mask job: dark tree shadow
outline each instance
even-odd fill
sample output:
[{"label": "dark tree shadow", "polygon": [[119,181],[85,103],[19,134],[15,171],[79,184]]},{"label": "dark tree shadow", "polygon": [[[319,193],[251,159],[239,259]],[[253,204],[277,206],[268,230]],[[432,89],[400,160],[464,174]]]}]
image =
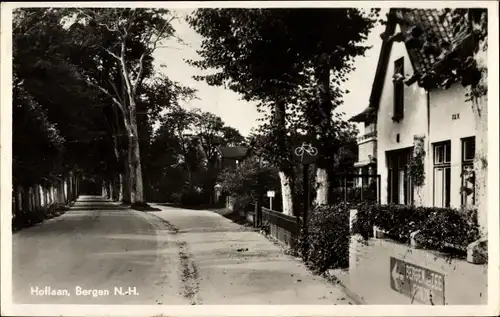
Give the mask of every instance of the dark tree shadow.
[{"label": "dark tree shadow", "polygon": [[142,211],[161,211],[161,209],[153,207],[150,205],[146,203],[134,203],[130,205],[130,209],[131,208],[135,210]]}]

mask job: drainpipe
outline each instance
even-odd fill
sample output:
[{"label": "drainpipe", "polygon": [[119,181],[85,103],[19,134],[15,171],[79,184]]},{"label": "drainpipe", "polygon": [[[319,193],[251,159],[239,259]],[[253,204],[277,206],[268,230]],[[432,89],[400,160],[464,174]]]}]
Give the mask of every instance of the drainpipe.
[{"label": "drainpipe", "polygon": [[433,176],[432,162],[433,164],[432,158],[433,156],[431,152],[431,139],[430,130],[431,132],[430,125],[430,93],[429,89],[426,89],[427,105],[427,162],[427,167],[426,169],[428,173],[427,178],[427,202],[426,200],[427,205],[434,205],[433,181],[434,175]]}]

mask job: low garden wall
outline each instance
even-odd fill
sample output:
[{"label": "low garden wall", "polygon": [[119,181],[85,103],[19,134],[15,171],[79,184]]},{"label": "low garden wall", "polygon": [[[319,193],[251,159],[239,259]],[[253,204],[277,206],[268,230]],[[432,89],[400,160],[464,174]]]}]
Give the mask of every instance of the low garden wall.
[{"label": "low garden wall", "polygon": [[381,239],[371,238],[367,241],[360,241],[360,237],[352,237],[349,249],[349,267],[348,271],[335,270],[331,272],[352,292],[365,304],[404,305],[408,304],[461,305],[484,305],[488,304],[487,291],[487,284],[488,280],[487,265],[472,264],[462,259],[451,259],[446,255],[435,251],[418,249],[387,239]]},{"label": "low garden wall", "polygon": [[[329,271],[353,294],[357,297],[360,303],[369,304],[403,305],[410,304],[453,305],[484,305],[488,304],[487,291],[488,283],[487,264],[471,264],[456,254],[452,255],[448,252],[425,249],[418,242],[439,246],[436,240],[429,235],[429,228],[441,226],[442,232],[434,232],[433,236],[438,236],[442,241],[440,245],[449,246],[453,245],[460,250],[461,241],[469,242],[475,235],[467,236],[465,232],[474,227],[466,222],[458,223],[436,224],[437,219],[443,215],[436,216],[432,214],[426,218],[415,214],[413,219],[407,219],[406,223],[417,222],[415,227],[411,224],[414,233],[399,236],[410,236],[407,243],[388,238],[388,232],[372,227],[372,237],[367,237],[362,225],[357,224],[360,218],[365,220],[364,228],[371,224],[364,215],[353,209],[350,213],[351,236],[349,243],[349,268],[344,270],[337,269]],[[386,210],[383,215],[394,221],[398,216],[392,206],[385,206]],[[387,219],[381,221],[377,211],[370,216],[381,226]],[[447,227],[458,227],[459,231],[463,231],[464,235],[453,234]],[[468,217],[459,215],[458,211],[449,210],[443,212],[457,215],[465,221]],[[425,233],[419,239],[415,239],[420,231]],[[395,234],[395,229],[390,233]],[[421,230],[416,230],[419,226]]]}]

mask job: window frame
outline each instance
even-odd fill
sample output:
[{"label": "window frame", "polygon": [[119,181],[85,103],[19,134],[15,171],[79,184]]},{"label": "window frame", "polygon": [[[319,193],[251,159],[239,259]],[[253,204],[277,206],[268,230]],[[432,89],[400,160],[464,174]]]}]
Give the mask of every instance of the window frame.
[{"label": "window frame", "polygon": [[[432,144],[433,154],[433,205],[436,206],[437,205],[436,196],[436,170],[442,169],[442,201],[439,205],[444,208],[449,208],[451,204],[451,140],[444,141],[436,142]],[[442,161],[437,160],[438,153],[436,149],[442,149]],[[449,179],[446,177],[448,172]]]},{"label": "window frame", "polygon": [[[404,84],[402,80],[397,81],[393,81],[393,115],[392,119],[397,122],[398,122],[404,118]],[[399,73],[404,76],[404,69],[405,65],[404,61],[404,57],[400,57],[394,61],[394,69],[393,76]]]},{"label": "window frame", "polygon": [[[414,205],[415,202],[414,197],[414,186],[411,178],[409,174],[409,164],[410,160],[413,155],[414,147],[408,147],[402,149],[394,150],[386,152],[388,185],[387,190],[387,197],[388,203],[392,203],[400,205]],[[404,193],[403,201],[400,201],[400,194],[401,186],[402,184]],[[403,170],[404,176],[402,180],[399,179],[399,173]],[[401,161],[405,163],[403,167]],[[396,183],[398,186],[394,187]]]}]

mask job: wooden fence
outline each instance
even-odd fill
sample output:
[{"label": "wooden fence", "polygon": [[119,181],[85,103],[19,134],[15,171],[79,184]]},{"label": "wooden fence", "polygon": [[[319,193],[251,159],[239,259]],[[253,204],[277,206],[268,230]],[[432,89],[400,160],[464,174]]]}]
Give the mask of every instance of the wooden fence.
[{"label": "wooden fence", "polygon": [[262,208],[262,219],[263,223],[267,223],[269,226],[269,235],[275,239],[285,244],[290,247],[294,247],[299,233],[297,221],[297,217],[288,215],[272,210],[266,208]]}]

